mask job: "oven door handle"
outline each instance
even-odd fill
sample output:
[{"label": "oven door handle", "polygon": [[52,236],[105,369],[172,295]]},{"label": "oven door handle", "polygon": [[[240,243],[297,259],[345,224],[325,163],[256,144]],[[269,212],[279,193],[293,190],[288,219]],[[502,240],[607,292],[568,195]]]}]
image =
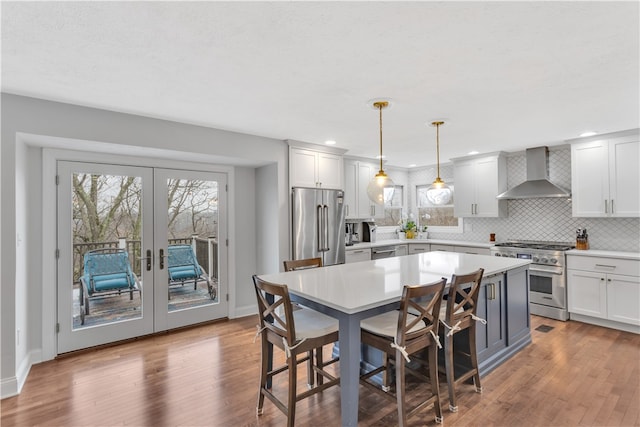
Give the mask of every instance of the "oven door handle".
[{"label": "oven door handle", "polygon": [[549,276],[556,275],[563,275],[563,269],[559,267],[552,267],[546,268],[537,266],[535,267],[530,267],[529,269],[530,273],[535,273],[541,275],[545,275]]},{"label": "oven door handle", "polygon": [[372,253],[375,254],[380,254],[395,253],[395,249],[391,249],[389,250],[379,250],[381,251],[372,250]]}]

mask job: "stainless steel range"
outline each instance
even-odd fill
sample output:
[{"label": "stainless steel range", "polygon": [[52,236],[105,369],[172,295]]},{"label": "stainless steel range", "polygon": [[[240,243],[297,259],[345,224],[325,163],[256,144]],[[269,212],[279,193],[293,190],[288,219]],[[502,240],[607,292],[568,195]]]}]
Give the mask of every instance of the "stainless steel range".
[{"label": "stainless steel range", "polygon": [[565,269],[565,251],[573,249],[573,244],[560,242],[518,241],[510,241],[496,244],[491,250],[491,254],[495,256],[530,259],[532,263],[529,270],[530,274],[530,313],[563,321],[568,320],[566,280]]}]

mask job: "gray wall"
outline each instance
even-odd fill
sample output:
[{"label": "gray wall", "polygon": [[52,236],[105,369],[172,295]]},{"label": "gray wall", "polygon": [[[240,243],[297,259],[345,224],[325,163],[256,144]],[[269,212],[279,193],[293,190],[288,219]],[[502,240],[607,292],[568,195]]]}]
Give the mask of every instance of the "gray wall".
[{"label": "gray wall", "polygon": [[[288,231],[287,198],[288,148],[283,141],[144,117],[12,95],[2,93],[1,196],[2,205],[1,232],[4,237],[1,244],[2,258],[0,298],[2,317],[0,336],[1,349],[0,384],[3,397],[17,393],[31,365],[51,356],[43,353],[43,342],[55,340],[54,325],[47,325],[41,313],[43,309],[42,292],[42,241],[52,230],[42,230],[43,210],[47,216],[56,210],[54,206],[42,207],[42,147],[124,153],[154,159],[177,159],[230,167],[236,183],[230,188],[229,204],[230,230],[230,295],[233,304],[229,307],[230,316],[249,314],[255,305],[249,273],[258,267],[257,260],[258,247],[271,253],[273,257],[260,260],[260,272],[274,272],[279,270],[278,260],[287,258],[289,252]],[[256,221],[265,212],[270,212],[269,224],[270,234],[258,241],[256,237]],[[268,191],[270,198],[258,197],[256,183],[258,174],[260,178],[260,191]]]}]

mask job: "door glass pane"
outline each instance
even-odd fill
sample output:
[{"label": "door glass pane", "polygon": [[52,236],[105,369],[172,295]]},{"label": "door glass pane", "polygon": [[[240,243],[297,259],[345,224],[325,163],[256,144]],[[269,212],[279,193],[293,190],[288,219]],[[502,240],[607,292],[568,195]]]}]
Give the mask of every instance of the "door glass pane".
[{"label": "door glass pane", "polygon": [[142,318],[141,248],[142,228],[142,177],[80,173],[72,173],[72,225],[73,251],[73,330],[133,319]]},{"label": "door glass pane", "polygon": [[218,279],[219,275],[218,262],[218,182],[195,179],[177,179],[169,178],[167,182],[167,204],[168,208],[167,229],[168,240],[167,245],[168,307],[169,311],[183,310],[218,303]]}]

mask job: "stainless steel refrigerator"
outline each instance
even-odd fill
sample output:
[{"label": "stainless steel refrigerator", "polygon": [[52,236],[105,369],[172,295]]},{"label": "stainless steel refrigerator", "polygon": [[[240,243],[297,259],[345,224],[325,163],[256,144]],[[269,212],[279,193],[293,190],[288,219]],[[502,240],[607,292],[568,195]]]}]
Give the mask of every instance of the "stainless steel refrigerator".
[{"label": "stainless steel refrigerator", "polygon": [[322,258],[324,265],[341,264],[345,262],[345,228],[344,191],[336,190],[294,187],[292,191],[292,242],[293,256],[294,260],[318,257]]}]

